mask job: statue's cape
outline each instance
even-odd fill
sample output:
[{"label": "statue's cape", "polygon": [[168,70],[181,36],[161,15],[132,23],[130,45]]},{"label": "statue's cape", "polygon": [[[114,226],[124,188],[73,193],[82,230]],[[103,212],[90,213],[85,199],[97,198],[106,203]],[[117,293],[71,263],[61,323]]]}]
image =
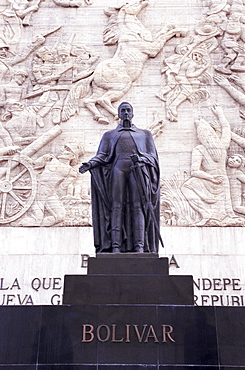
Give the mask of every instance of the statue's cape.
[{"label": "statue's cape", "polygon": [[[118,140],[123,132],[123,128],[119,125],[116,129],[106,132],[102,137],[97,154],[90,161],[92,165],[96,162],[97,166],[91,169],[92,214],[95,246],[97,252],[110,251],[111,245],[111,222],[110,218],[111,210],[111,170],[114,164],[113,160],[114,150]],[[144,162],[140,162],[140,166],[132,164],[132,171],[134,171],[139,189],[142,197],[142,206],[144,209],[146,229],[145,242],[145,251],[154,252],[158,252],[158,233],[157,228],[159,228],[159,200],[160,180],[158,158],[151,133],[147,130],[142,130],[132,126],[129,131],[135,143],[137,149],[137,153]],[[122,251],[133,251],[132,238],[132,223],[130,219],[130,202],[126,201],[124,207],[124,221],[122,226],[123,234],[123,240]],[[126,199],[129,199],[127,189],[126,191]],[[151,216],[154,212],[154,217]],[[139,177],[139,170],[141,175]]]}]

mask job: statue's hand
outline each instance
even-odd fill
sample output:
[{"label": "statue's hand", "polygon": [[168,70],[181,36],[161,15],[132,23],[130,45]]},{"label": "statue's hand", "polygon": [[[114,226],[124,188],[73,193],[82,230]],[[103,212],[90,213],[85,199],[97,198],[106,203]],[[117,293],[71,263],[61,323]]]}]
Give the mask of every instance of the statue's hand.
[{"label": "statue's hand", "polygon": [[138,154],[135,153],[135,154],[130,155],[131,158],[134,164],[135,163],[140,162],[140,156],[139,158]]},{"label": "statue's hand", "polygon": [[44,36],[40,35],[36,35],[35,40],[34,38],[33,44],[37,45],[38,46],[42,45],[43,43],[44,45],[45,40],[46,40]]},{"label": "statue's hand", "polygon": [[223,114],[223,110],[222,107],[216,104],[214,104],[212,108],[211,108],[214,114],[218,117],[222,115]]},{"label": "statue's hand", "polygon": [[42,157],[45,162],[49,162],[56,157],[52,154],[48,154],[50,153],[43,155],[43,157]]},{"label": "statue's hand", "polygon": [[217,176],[213,176],[213,178],[212,182],[216,184],[219,184],[223,182],[224,178],[222,175],[215,175]]},{"label": "statue's hand", "polygon": [[90,163],[84,162],[86,163],[81,164],[83,165],[79,167],[79,172],[83,174],[84,173],[88,171],[91,167]]},{"label": "statue's hand", "polygon": [[22,149],[18,146],[10,146],[5,149],[9,150],[7,151],[7,155],[12,155],[16,153]]}]

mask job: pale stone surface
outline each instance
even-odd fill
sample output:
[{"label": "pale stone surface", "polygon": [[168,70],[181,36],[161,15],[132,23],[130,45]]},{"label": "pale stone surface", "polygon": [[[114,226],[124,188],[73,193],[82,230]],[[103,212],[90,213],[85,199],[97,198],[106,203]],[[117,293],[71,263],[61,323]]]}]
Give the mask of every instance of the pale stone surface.
[{"label": "pale stone surface", "polygon": [[[93,156],[103,133],[117,125],[116,108],[122,100],[130,101],[134,108],[136,127],[151,129],[158,150],[161,169],[161,223],[165,249],[160,249],[160,256],[174,256],[181,268],[171,265],[170,272],[176,274],[193,274],[194,279],[229,279],[226,289],[220,290],[219,280],[212,289],[195,289],[199,296],[198,304],[224,304],[219,294],[241,297],[245,288],[244,274],[245,254],[243,245],[245,220],[244,187],[245,182],[244,165],[245,132],[244,127],[244,58],[241,51],[244,47],[245,37],[244,14],[245,6],[241,0],[223,1],[176,0],[140,2],[136,4],[139,8],[131,8],[116,0],[77,1],[73,0],[15,1],[15,7],[9,0],[1,0],[0,11],[0,220],[1,271],[0,304],[36,304],[50,304],[52,295],[57,293],[55,305],[59,301],[60,289],[33,289],[29,283],[34,279],[53,278],[62,279],[65,273],[86,273],[81,266],[81,254],[94,255],[91,223],[90,176],[78,174],[78,166]],[[227,304],[245,304],[241,299],[232,298]],[[238,291],[230,279],[240,279]]]},{"label": "pale stone surface", "polygon": [[[117,125],[117,104],[123,100],[129,100],[135,108],[135,124],[143,128],[149,128],[155,137],[162,171],[161,223],[167,226],[245,226],[243,199],[243,158],[245,143],[241,129],[243,125],[244,85],[243,79],[244,65],[242,50],[245,38],[244,34],[243,3],[238,0],[218,2],[183,2],[179,0],[162,5],[152,1],[138,1],[125,4],[110,0],[106,0],[93,4],[89,1],[48,0],[44,2],[18,3],[15,7],[5,0],[0,23],[2,28],[0,77],[2,86],[0,90],[1,117],[0,128],[0,154],[6,157],[1,159],[0,187],[1,203],[0,224],[15,226],[91,226],[89,177],[78,175],[78,164],[94,155],[103,132]],[[240,163],[226,162],[227,156],[240,154]]]}]

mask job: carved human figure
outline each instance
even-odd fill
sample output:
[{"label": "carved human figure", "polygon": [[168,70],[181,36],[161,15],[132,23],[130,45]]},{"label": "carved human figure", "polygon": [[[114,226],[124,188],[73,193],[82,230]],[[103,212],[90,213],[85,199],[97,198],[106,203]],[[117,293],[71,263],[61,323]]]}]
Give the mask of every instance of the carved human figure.
[{"label": "carved human figure", "polygon": [[209,69],[211,70],[211,66],[210,53],[217,48],[218,44],[216,36],[220,35],[220,30],[213,24],[202,22],[195,27],[195,32],[189,40],[182,44],[177,45],[175,48],[175,53],[163,60],[163,66],[161,72],[165,77],[159,92],[155,96],[164,101],[166,101],[167,111],[167,116],[170,121],[177,121],[178,114],[177,109],[180,104],[186,100],[194,102],[205,100],[209,97],[209,93],[204,87],[200,88],[200,85],[211,81],[211,77]]},{"label": "carved human figure", "polygon": [[35,90],[36,89],[40,87],[39,85],[41,85],[53,82],[54,83],[57,78],[55,74],[55,65],[54,67],[55,60],[55,56],[53,51],[52,49],[46,46],[41,46],[37,51],[34,58],[33,63],[33,74],[36,80]]},{"label": "carved human figure", "polygon": [[78,45],[74,45],[72,48],[72,54],[75,58],[74,59],[72,70],[72,83],[70,87],[69,91],[65,99],[62,112],[62,121],[67,121],[70,117],[79,112],[79,104],[80,100],[88,96],[91,92],[91,82],[93,79],[93,73],[96,67],[95,63],[97,62],[99,57],[94,51]]},{"label": "carved human figure", "polygon": [[25,83],[28,76],[27,72],[23,70],[16,70],[13,72],[13,76],[9,84],[3,84],[0,88],[0,106],[4,106],[6,101],[9,99],[13,99],[20,102],[25,99],[27,92],[27,87]]},{"label": "carved human figure", "polygon": [[73,79],[73,62],[70,55],[71,47],[71,43],[66,44],[59,44],[56,49],[57,60],[54,66],[55,70],[54,74],[58,77],[55,81],[55,85],[57,86],[57,100],[52,108],[52,119],[53,123],[57,124],[61,122],[61,114],[64,104],[65,99],[71,86]]},{"label": "carved human figure", "polygon": [[245,195],[244,191],[245,179],[245,174],[243,170],[244,168],[244,157],[238,154],[237,154],[230,156],[227,161],[227,171],[230,183],[231,197],[232,206],[234,211],[240,214],[245,215],[245,206],[244,201]]},{"label": "carved human figure", "polygon": [[[215,66],[215,70],[228,75],[232,73],[232,71],[239,71],[241,67],[238,61],[240,59],[239,54],[243,53],[243,50],[245,38],[245,19],[240,12],[233,12],[230,16],[227,22],[224,34],[221,43],[221,47],[224,51],[224,56],[223,56],[221,64]],[[239,43],[240,39],[242,42],[241,46]],[[244,71],[244,65],[243,68]]]},{"label": "carved human figure", "polygon": [[55,103],[59,100],[59,96],[57,90],[57,81],[61,75],[57,70],[56,66],[56,62],[57,62],[54,50],[44,45],[40,48],[37,51],[33,61],[33,74],[35,78],[35,84],[33,88],[33,92],[28,94],[28,99],[37,96],[42,96],[46,98],[47,104],[43,108],[39,110],[38,115],[38,123],[42,126],[44,126],[43,118],[51,111]]},{"label": "carved human figure", "polygon": [[207,121],[203,119],[195,120],[197,135],[201,145],[196,146],[193,150],[192,155],[191,174],[191,178],[184,183],[181,189],[192,208],[200,215],[201,219],[196,225],[200,226],[207,225],[219,225],[236,222],[236,220],[232,220],[235,216],[231,203],[229,182],[226,170],[227,150],[230,144],[231,138],[231,132],[229,123],[226,118],[221,107],[214,105],[212,110],[218,119],[220,124],[220,128],[216,127],[216,131]]},{"label": "carved human figure", "polygon": [[194,100],[206,99],[209,95],[206,89],[200,89],[203,76],[210,66],[210,61],[207,53],[203,48],[193,49],[190,53],[187,48],[180,48],[179,53],[185,53],[181,54],[177,57],[177,62],[176,64],[176,55],[171,61],[167,61],[168,65],[170,63],[169,67],[166,71],[167,75],[167,86],[163,86],[158,95],[157,95],[161,100],[166,101],[167,117],[170,121],[178,121],[178,113],[177,108],[186,100]]},{"label": "carved human figure", "polygon": [[39,171],[44,169],[38,177],[38,186],[36,199],[29,213],[20,223],[24,226],[51,226],[61,222],[65,219],[66,210],[62,202],[60,194],[61,190],[67,192],[64,194],[72,196],[74,192],[75,183],[79,173],[75,167],[77,165],[79,157],[83,154],[83,149],[80,144],[73,142],[69,142],[64,146],[59,155],[55,156],[51,154],[46,154],[33,161],[34,170],[35,169]]},{"label": "carved human figure", "polygon": [[160,51],[168,40],[177,35],[182,33],[173,27],[167,27],[160,31],[153,37],[150,31],[146,29],[137,17],[142,9],[148,5],[148,0],[139,0],[134,3],[126,3],[118,8],[110,8],[105,13],[109,17],[108,25],[104,32],[104,41],[105,45],[112,45],[117,44],[117,49],[115,54],[112,58],[105,60],[98,64],[93,74],[92,95],[84,99],[85,106],[92,112],[94,119],[103,124],[109,124],[109,118],[102,114],[97,107],[98,104],[103,107],[106,111],[114,116],[114,118],[118,118],[116,108],[111,104],[122,98],[127,91],[131,88],[132,84],[140,75],[144,65],[148,58],[154,58]]},{"label": "carved human figure", "polygon": [[2,39],[5,43],[10,45],[15,46],[20,42],[22,33],[22,24],[21,20],[16,13],[15,9],[14,11],[14,6],[13,1],[9,0],[2,0],[0,4],[0,34]]},{"label": "carved human figure", "polygon": [[176,121],[178,114],[177,109],[183,102],[187,100],[193,101],[206,100],[209,96],[209,92],[205,89],[201,89],[200,86],[205,80],[204,74],[207,72],[210,65],[210,59],[207,53],[208,52],[201,48],[199,49],[194,49],[186,60],[183,61],[176,79],[178,83],[177,88],[177,93],[175,90],[173,96],[169,97],[166,103],[167,105],[167,116],[170,121]]},{"label": "carved human figure", "polygon": [[210,3],[209,11],[206,13],[207,15],[206,21],[210,23],[218,25],[223,29],[225,24],[227,20],[227,16],[230,12],[230,5],[227,0],[211,0]]},{"label": "carved human figure", "polygon": [[158,252],[159,230],[159,170],[157,153],[150,131],[136,128],[132,123],[133,109],[129,103],[124,102],[119,105],[118,112],[120,123],[116,129],[106,132],[103,136],[96,156],[81,166],[79,170],[82,174],[89,170],[92,177],[92,198],[94,241],[97,253],[104,252],[116,253],[121,252],[150,252],[154,253]]},{"label": "carved human figure", "polygon": [[1,37],[0,35],[0,79],[1,83],[6,83],[6,77],[12,76],[13,72],[13,66],[14,66],[26,59],[29,55],[39,47],[45,42],[45,37],[41,36],[42,35],[37,35],[33,41],[29,43],[22,49],[20,44],[19,53],[14,53],[14,56],[9,44],[5,43]]},{"label": "carved human figure", "polygon": [[[49,47],[44,46],[37,51],[33,66],[33,73],[36,79],[36,84],[33,89],[33,93],[28,96],[30,97],[44,94],[48,96],[48,104],[43,110],[39,112],[39,122],[51,111],[53,124],[59,124],[61,120],[65,121],[78,110],[77,101],[83,94],[83,98],[90,90],[90,85],[91,79],[86,80],[93,72],[94,68],[90,66],[97,60],[98,56],[95,57],[84,51],[81,56],[81,48],[76,49],[72,44],[74,36],[73,34],[70,40],[67,44],[60,44],[55,48],[51,50]],[[80,53],[79,55],[71,55],[71,48]],[[85,65],[85,58],[87,70],[81,70]],[[65,110],[63,110],[65,104]]]},{"label": "carved human figure", "polygon": [[3,126],[1,122],[0,123],[0,156],[9,155],[15,154],[19,149],[20,151],[20,147],[16,145],[13,145],[13,142],[11,137],[8,132]]},{"label": "carved human figure", "polygon": [[176,87],[177,83],[176,76],[177,78],[182,63],[186,56],[186,54],[189,50],[188,46],[180,44],[176,46],[175,50],[175,54],[171,55],[171,56],[164,59],[163,62],[163,66],[161,72],[161,74],[165,74],[166,80],[165,84],[161,88],[158,94],[155,95],[163,101],[167,101],[166,100],[165,94],[166,95],[172,90]]},{"label": "carved human figure", "polygon": [[75,61],[73,71],[74,71],[73,76],[73,83],[85,78],[91,75],[95,68],[94,64],[98,61],[99,57],[99,55],[93,50],[82,45],[81,45],[76,44],[72,46],[71,52],[74,57],[75,57]]},{"label": "carved human figure", "polygon": [[24,26],[29,26],[30,24],[31,19],[31,15],[39,9],[39,6],[42,0],[8,0],[11,6],[11,9],[13,9],[18,17],[21,19],[23,27]]},{"label": "carved human figure", "polygon": [[1,41],[10,47],[12,52],[12,56],[19,54],[19,46],[23,39],[23,26],[29,26],[32,13],[37,11],[39,9],[39,5],[42,0],[1,0],[0,5],[0,33]]},{"label": "carved human figure", "polygon": [[93,65],[98,58],[98,56],[88,51],[83,47],[73,46],[72,42],[75,35],[73,35],[67,44],[59,44],[56,49],[57,59],[57,63],[55,64],[56,72],[59,76],[56,82],[57,84],[58,101],[52,106],[52,118],[54,123],[60,123],[61,121],[65,121],[78,110],[78,100],[86,96],[90,91],[91,78],[89,78],[92,74],[95,68]]},{"label": "carved human figure", "polygon": [[45,96],[39,99],[38,103],[30,106],[26,106],[21,102],[17,100],[13,99],[8,99],[5,104],[5,108],[6,112],[3,118],[6,121],[4,126],[9,133],[15,145],[28,145],[36,139],[35,135],[38,123],[37,115],[39,111],[46,103],[46,98]]}]

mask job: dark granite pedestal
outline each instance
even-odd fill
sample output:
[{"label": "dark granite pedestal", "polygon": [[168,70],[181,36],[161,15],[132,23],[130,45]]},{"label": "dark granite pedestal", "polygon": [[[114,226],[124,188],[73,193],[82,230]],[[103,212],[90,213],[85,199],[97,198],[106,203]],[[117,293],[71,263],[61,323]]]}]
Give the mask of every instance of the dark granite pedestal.
[{"label": "dark granite pedestal", "polygon": [[71,275],[65,276],[63,304],[161,304],[190,305],[194,304],[193,297],[193,280],[192,276],[179,276],[169,275],[167,258],[160,258],[155,254],[130,254],[101,254],[94,258],[89,258],[88,265],[88,275]]},{"label": "dark granite pedestal", "polygon": [[[193,305],[192,277],[168,276],[168,261],[154,256],[144,256],[137,258],[130,256],[104,256],[89,259],[88,276],[67,276],[65,280],[64,299],[65,304],[61,306],[24,306],[0,307],[0,370],[177,370],[245,370],[245,307],[198,307]],[[142,302],[145,296],[147,303]],[[166,303],[168,294],[170,301]],[[115,296],[119,303],[115,304]]]}]

